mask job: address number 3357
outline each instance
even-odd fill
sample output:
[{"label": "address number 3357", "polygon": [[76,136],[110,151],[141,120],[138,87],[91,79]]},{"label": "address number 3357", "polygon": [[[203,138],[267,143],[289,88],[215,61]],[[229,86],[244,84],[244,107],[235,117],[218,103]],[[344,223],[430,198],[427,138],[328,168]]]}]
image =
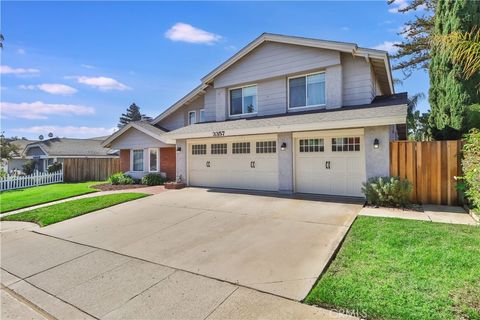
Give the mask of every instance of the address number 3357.
[{"label": "address number 3357", "polygon": [[214,131],[213,134],[213,136],[225,136],[225,131]]}]

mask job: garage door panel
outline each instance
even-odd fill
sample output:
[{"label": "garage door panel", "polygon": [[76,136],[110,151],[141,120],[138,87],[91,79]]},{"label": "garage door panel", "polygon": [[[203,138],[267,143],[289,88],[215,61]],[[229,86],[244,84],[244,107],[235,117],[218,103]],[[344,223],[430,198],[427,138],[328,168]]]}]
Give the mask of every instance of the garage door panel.
[{"label": "garage door panel", "polygon": [[[189,153],[189,183],[193,186],[202,186],[213,187],[278,191],[278,157],[277,153],[256,153],[256,141],[277,141],[269,135],[268,139],[260,137],[249,140],[242,138],[239,142],[250,142],[250,153],[238,153],[234,154],[232,151],[232,144],[237,142],[233,139],[227,141],[220,139],[212,139],[208,142],[198,142],[207,144],[207,155],[199,157]],[[227,154],[211,154],[211,145],[217,143],[227,143]],[[210,167],[204,170],[206,160],[210,162]]]},{"label": "garage door panel", "polygon": [[[305,140],[316,140],[323,141],[324,146],[323,151],[316,149],[308,149],[309,151],[300,151],[308,148],[300,148],[300,139],[295,139],[295,188],[296,192],[307,193],[313,193],[335,195],[358,196],[362,196],[361,189],[362,182],[365,180],[365,165],[363,145],[363,136],[354,136],[360,138],[360,151],[349,151],[349,145],[345,151],[342,146],[338,151],[332,151],[333,143],[331,136],[324,136],[320,135],[310,136],[304,134],[302,138],[304,147],[306,143]],[[345,141],[340,134],[335,141],[338,143]],[[355,142],[355,138],[347,140]]]}]

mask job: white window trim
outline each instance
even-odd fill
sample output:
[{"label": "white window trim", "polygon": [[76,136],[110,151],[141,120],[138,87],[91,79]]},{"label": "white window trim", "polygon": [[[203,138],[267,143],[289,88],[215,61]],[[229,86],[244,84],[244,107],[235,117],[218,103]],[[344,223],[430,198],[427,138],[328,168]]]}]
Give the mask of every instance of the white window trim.
[{"label": "white window trim", "polygon": [[[148,148],[148,171],[151,172],[159,172],[159,165],[160,165],[159,161],[160,155],[159,148]],[[157,170],[151,170],[150,166],[151,162],[150,163],[151,150],[156,150],[157,156],[156,164]]]},{"label": "white window trim", "polygon": [[[200,123],[205,122],[205,109],[203,108],[204,109],[200,109],[199,112],[199,121]],[[203,120],[202,117],[202,112],[203,114]]]},{"label": "white window trim", "polygon": [[[188,125],[192,125],[196,123],[197,123],[196,118],[196,111],[189,111],[188,114]],[[192,123],[190,123],[190,114],[193,113],[194,115],[194,122]]]},{"label": "white window trim", "polygon": [[[145,150],[143,149],[131,149],[130,156],[130,171],[133,172],[144,172],[145,166]],[[142,161],[143,165],[143,170],[134,170],[134,166],[133,157],[134,151],[142,151],[143,153],[143,157]]]},{"label": "white window trim", "polygon": [[[234,87],[228,89],[228,109],[229,117],[242,117],[246,115],[253,115],[258,113],[258,87],[257,83],[253,83],[255,84],[251,84],[244,86]],[[233,116],[231,113],[231,91],[234,90],[238,89],[242,89],[242,112],[244,108],[243,90],[244,88],[253,87],[253,86],[257,86],[256,102],[257,107],[257,111],[249,113],[234,114]]]},{"label": "white window trim", "polygon": [[[326,106],[327,102],[326,85],[326,72],[324,71],[318,71],[311,73],[298,75],[287,77],[287,104],[288,110],[299,110]],[[312,75],[321,74],[321,73],[325,74],[325,103],[321,104],[304,106],[294,107],[290,107],[290,90],[289,81],[290,79],[294,79],[304,77],[306,78],[307,76]],[[308,86],[306,82],[305,99],[306,97],[306,103],[308,99]]]}]

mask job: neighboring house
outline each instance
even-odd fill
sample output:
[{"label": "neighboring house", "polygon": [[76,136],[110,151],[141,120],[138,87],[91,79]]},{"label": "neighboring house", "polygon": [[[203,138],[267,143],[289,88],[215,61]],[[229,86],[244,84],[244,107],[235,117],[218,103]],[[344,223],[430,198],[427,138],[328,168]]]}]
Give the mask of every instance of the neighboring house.
[{"label": "neighboring house", "polygon": [[150,122],[137,122],[129,124],[104,141],[104,146],[120,150],[121,170],[137,176],[150,172],[165,172],[169,178],[180,177],[190,186],[198,186],[308,193],[361,196],[361,183],[371,176],[389,176],[389,141],[405,137],[407,106],[407,93],[395,94],[388,54],[384,51],[362,48],[355,44],[270,34],[263,34],[201,79],[201,84]]},{"label": "neighboring house", "polygon": [[29,160],[35,160],[35,169],[41,172],[46,171],[47,167],[55,162],[62,162],[66,158],[118,158],[118,150],[114,150],[102,147],[102,142],[106,137],[87,139],[53,138],[41,141],[19,140],[13,141],[19,148],[20,155],[15,157],[8,162],[8,172],[15,169],[22,170],[23,164]]}]

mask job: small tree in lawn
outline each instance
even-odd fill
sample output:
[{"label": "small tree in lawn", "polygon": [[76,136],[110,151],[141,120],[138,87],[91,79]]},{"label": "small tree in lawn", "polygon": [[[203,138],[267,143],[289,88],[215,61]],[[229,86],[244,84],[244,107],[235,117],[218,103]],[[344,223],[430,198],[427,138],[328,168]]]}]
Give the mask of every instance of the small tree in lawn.
[{"label": "small tree in lawn", "polygon": [[122,114],[119,121],[118,128],[121,128],[127,124],[133,121],[139,121],[143,119],[141,118],[146,116],[140,112],[140,108],[134,103],[132,103],[127,110],[126,113],[122,113]]},{"label": "small tree in lawn", "polygon": [[5,137],[2,133],[0,136],[0,150],[1,152],[0,159],[4,159],[8,160],[12,159],[12,157],[20,155],[19,154],[19,147],[11,142],[10,139],[5,138]]}]

